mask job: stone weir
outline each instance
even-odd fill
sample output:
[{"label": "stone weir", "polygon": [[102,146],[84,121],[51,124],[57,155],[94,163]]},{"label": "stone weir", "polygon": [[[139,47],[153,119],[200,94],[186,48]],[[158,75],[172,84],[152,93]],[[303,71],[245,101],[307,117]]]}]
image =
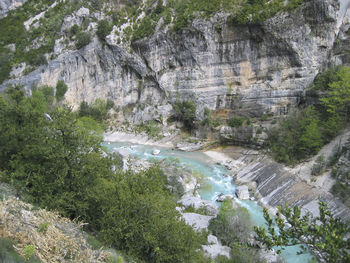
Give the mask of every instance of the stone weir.
[{"label": "stone weir", "polygon": [[[334,46],[340,33],[344,41],[350,36],[344,33],[349,29],[348,19],[350,16],[348,0],[310,0],[291,13],[281,13],[260,24],[250,25],[234,25],[227,22],[228,14],[220,13],[208,20],[195,19],[189,27],[177,33],[172,32],[168,27],[159,25],[154,35],[138,41],[127,47],[118,44],[113,37],[107,36],[107,45],[102,45],[97,38],[84,48],[76,51],[62,48],[56,43],[55,47],[57,58],[27,75],[7,82],[0,86],[0,92],[9,84],[22,84],[29,90],[32,85],[50,85],[54,87],[58,80],[62,80],[69,86],[64,101],[75,108],[83,101],[92,102],[97,98],[111,99],[120,107],[130,107],[128,121],[135,122],[143,122],[142,116],[150,116],[145,111],[159,107],[167,108],[154,113],[166,117],[170,114],[172,102],[178,98],[186,98],[195,101],[198,106],[198,117],[202,116],[205,107],[214,110],[227,109],[235,113],[251,117],[258,117],[264,114],[287,114],[290,108],[298,104],[306,89],[320,71],[325,67],[332,57],[336,56],[335,62],[342,65],[344,57],[339,55],[339,50],[333,52]],[[71,21],[79,20],[78,13],[64,19],[62,26],[62,34],[73,25]]]},{"label": "stone weir", "polygon": [[333,195],[319,187],[314,187],[310,185],[283,165],[275,162],[265,156],[257,155],[252,156],[248,154],[241,158],[237,163],[240,163],[239,167],[234,172],[236,182],[247,184],[253,184],[256,189],[262,203],[267,206],[274,207],[287,204],[293,206],[297,205],[314,215],[318,215],[318,197],[328,205],[334,216],[342,218],[345,221],[350,220],[350,209],[344,205],[341,201],[337,200]]}]

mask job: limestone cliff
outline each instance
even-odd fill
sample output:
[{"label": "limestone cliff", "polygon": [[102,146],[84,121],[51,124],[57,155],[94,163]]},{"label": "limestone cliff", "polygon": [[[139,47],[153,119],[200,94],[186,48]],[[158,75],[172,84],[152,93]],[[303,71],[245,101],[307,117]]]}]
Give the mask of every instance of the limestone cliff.
[{"label": "limestone cliff", "polygon": [[[341,46],[350,38],[348,33],[350,14],[348,1],[324,0],[313,0],[307,2],[291,13],[281,13],[260,24],[234,25],[227,21],[228,14],[219,13],[207,20],[196,18],[191,26],[177,33],[172,32],[167,26],[162,27],[160,20],[156,33],[150,37],[135,42],[128,48],[114,40],[113,36],[107,37],[107,44],[103,45],[96,38],[85,48],[78,50],[59,48],[63,44],[56,40],[55,50],[60,52],[57,58],[49,61],[48,65],[42,66],[28,75],[5,82],[0,88],[4,89],[8,84],[19,83],[29,88],[33,85],[55,85],[58,80],[63,80],[69,88],[64,101],[70,105],[77,107],[81,101],[93,102],[97,98],[110,98],[120,107],[130,106],[134,114],[129,116],[130,121],[140,122],[152,115],[168,115],[171,109],[168,105],[178,98],[190,98],[198,104],[198,115],[201,116],[205,107],[215,110],[226,109],[232,113],[253,117],[258,117],[264,114],[278,115],[287,113],[291,107],[297,106],[305,90],[319,72],[332,60],[337,64],[349,61]],[[98,17],[95,14],[80,12],[64,19],[62,27],[69,27],[80,16]],[[133,107],[141,104],[147,107]]]},{"label": "limestone cliff", "polygon": [[14,9],[22,5],[27,0],[1,0],[0,3],[0,19],[6,16],[9,11]]}]

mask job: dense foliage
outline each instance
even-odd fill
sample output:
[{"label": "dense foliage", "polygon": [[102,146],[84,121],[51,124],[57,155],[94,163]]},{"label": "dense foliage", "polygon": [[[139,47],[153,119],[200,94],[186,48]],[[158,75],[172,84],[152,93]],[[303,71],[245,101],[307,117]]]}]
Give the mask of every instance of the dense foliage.
[{"label": "dense foliage", "polygon": [[[326,204],[321,201],[319,203],[319,216],[313,218],[308,214],[302,215],[299,207],[295,206],[293,209],[287,206],[283,208],[279,206],[279,211],[275,220],[271,218],[266,209],[264,211],[264,216],[268,224],[268,228],[259,227],[255,227],[255,231],[257,235],[256,239],[264,244],[270,249],[275,246],[291,246],[300,244],[302,249],[306,250],[305,245],[319,256],[326,262],[350,262],[350,256],[349,252],[350,246],[350,241],[349,236],[350,230],[349,223],[344,223],[338,218],[333,217]],[[279,254],[282,251],[278,250]]]},{"label": "dense foliage", "polygon": [[61,101],[64,97],[64,96],[68,89],[67,85],[61,80],[57,82],[56,87],[56,95],[55,93],[56,99],[57,101]]},{"label": "dense foliage", "polygon": [[191,130],[195,127],[196,123],[196,105],[193,101],[189,100],[179,101],[178,99],[173,105],[173,109],[174,113],[172,117],[176,120],[179,121],[183,122],[186,129]]},{"label": "dense foliage", "polygon": [[100,20],[98,23],[96,35],[97,33],[97,35],[101,41],[105,41],[106,36],[109,34],[112,29],[112,25],[106,20]]},{"label": "dense foliage", "polygon": [[109,117],[108,112],[108,111],[114,107],[114,102],[110,100],[105,101],[101,99],[96,99],[94,103],[93,104],[89,104],[85,101],[81,102],[79,109],[78,114],[81,117],[87,116],[91,117],[100,123],[105,120]]},{"label": "dense foliage", "polygon": [[239,243],[246,243],[252,229],[252,224],[250,219],[249,212],[245,208],[241,208],[233,209],[232,205],[230,200],[225,200],[220,208],[219,213],[217,217],[210,221],[209,229],[213,232],[214,235],[219,237],[223,245],[226,245],[231,247]]},{"label": "dense foliage", "polygon": [[[57,3],[55,7],[49,8],[55,1],[51,0],[47,1],[28,0],[20,7],[15,10],[9,12],[8,16],[0,20],[1,27],[0,28],[0,83],[1,83],[8,78],[12,66],[22,62],[35,66],[46,63],[46,59],[44,55],[53,51],[55,40],[61,37],[60,31],[63,17],[68,14],[70,14],[79,7],[79,2],[74,2],[67,4],[63,1]],[[48,10],[42,18],[38,22],[38,27],[31,27],[27,31],[23,23],[30,18],[40,13],[45,10]],[[40,46],[32,46],[32,44],[39,40],[41,37]],[[12,44],[14,44],[14,51],[7,47]]]},{"label": "dense foliage", "polygon": [[332,69],[317,77],[312,87],[314,91],[322,91],[324,94],[318,105],[309,106],[299,111],[295,112],[286,118],[281,120],[278,126],[268,130],[269,138],[267,143],[274,159],[281,162],[291,164],[304,159],[317,153],[321,147],[337,135],[346,124],[349,117],[350,89],[350,68],[345,67],[336,69]]},{"label": "dense foliage", "polygon": [[247,246],[248,240],[253,229],[253,226],[250,218],[249,213],[245,208],[241,208],[234,209],[232,205],[231,200],[226,199],[222,204],[220,208],[218,216],[210,221],[209,229],[214,235],[218,237],[222,244],[231,247],[231,260],[223,256],[221,258],[220,256],[215,259],[215,263],[255,263],[262,262],[259,257],[259,252],[254,248]]},{"label": "dense foliage", "polygon": [[196,233],[179,218],[174,197],[166,188],[166,177],[159,168],[155,167],[137,174],[130,172],[122,172],[120,160],[114,156],[104,153],[101,149],[102,138],[90,128],[98,126],[96,122],[87,116],[79,117],[67,108],[48,107],[46,98],[41,89],[34,90],[32,96],[26,97],[23,90],[19,87],[7,89],[5,95],[0,97],[0,161],[1,180],[13,185],[32,202],[44,207],[58,211],[63,215],[73,218],[78,218],[88,223],[88,229],[99,233],[99,237],[108,244],[125,251],[146,262],[200,262],[198,250],[205,237]]}]

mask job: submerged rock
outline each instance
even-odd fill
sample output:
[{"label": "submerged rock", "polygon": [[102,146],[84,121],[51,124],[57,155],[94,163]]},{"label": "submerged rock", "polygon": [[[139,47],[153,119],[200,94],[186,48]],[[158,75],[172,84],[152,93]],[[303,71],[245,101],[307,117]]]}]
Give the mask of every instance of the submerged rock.
[{"label": "submerged rock", "polygon": [[153,156],[154,155],[159,155],[160,151],[161,150],[155,149],[152,151]]}]

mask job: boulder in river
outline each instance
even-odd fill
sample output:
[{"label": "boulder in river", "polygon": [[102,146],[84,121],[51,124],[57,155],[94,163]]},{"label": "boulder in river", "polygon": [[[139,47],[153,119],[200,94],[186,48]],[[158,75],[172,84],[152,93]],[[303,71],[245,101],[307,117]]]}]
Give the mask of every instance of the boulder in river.
[{"label": "boulder in river", "polygon": [[153,156],[154,155],[159,155],[160,151],[161,150],[155,149],[152,151]]},{"label": "boulder in river", "polygon": [[225,194],[227,195],[221,194],[221,196],[220,194],[216,200],[218,202],[222,202],[227,199],[232,200],[234,199],[234,196],[230,194]]},{"label": "boulder in river", "polygon": [[247,185],[241,185],[236,188],[236,194],[238,198],[242,200],[246,200],[249,199],[250,195],[249,197],[249,190]]},{"label": "boulder in river", "polygon": [[218,214],[218,210],[217,206],[213,203],[209,201],[205,200],[203,200],[199,197],[196,197],[192,195],[188,194],[186,194],[177,202],[180,203],[185,207],[187,208],[187,207],[191,206],[196,210],[201,209],[199,208],[204,208],[208,215],[212,215],[215,216]]}]

